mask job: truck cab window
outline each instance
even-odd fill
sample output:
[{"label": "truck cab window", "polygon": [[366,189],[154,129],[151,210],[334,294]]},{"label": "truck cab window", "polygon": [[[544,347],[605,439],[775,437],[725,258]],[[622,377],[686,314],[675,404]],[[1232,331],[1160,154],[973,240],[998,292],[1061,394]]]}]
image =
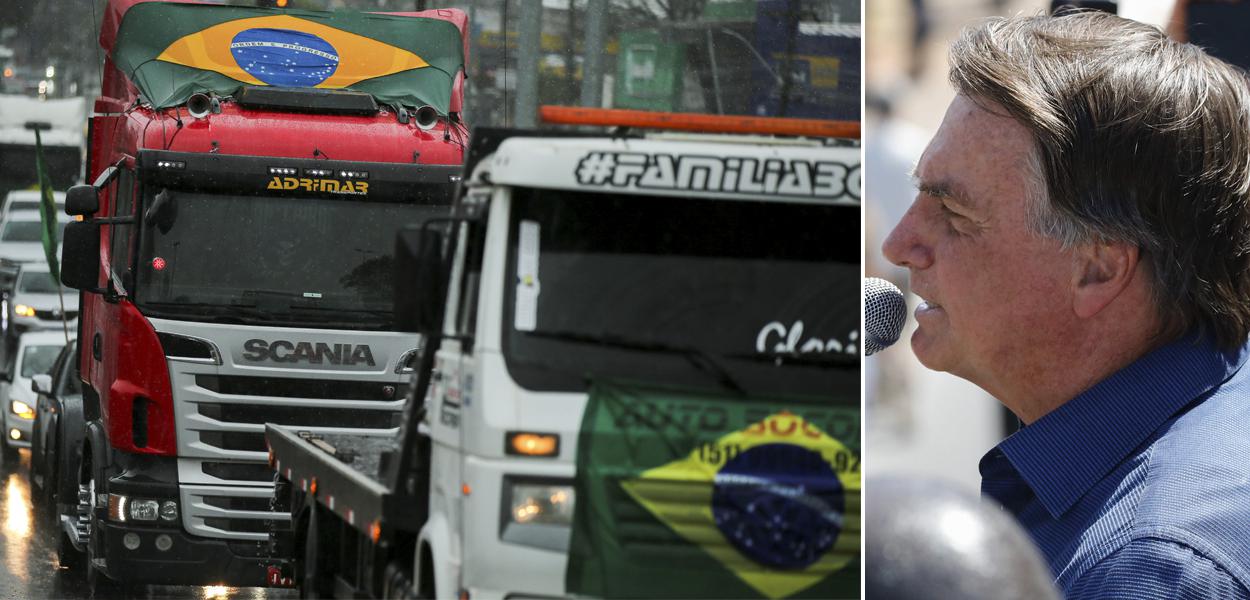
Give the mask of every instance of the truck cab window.
[{"label": "truck cab window", "polygon": [[456,334],[472,337],[476,332],[477,301],[483,252],[481,240],[485,229],[484,224],[466,223],[460,228],[460,235],[465,237],[467,244],[463,260],[463,267],[461,279],[457,284],[460,288],[456,319]]},{"label": "truck cab window", "polygon": [[[117,277],[128,290],[133,287],[132,268],[132,250],[133,224],[111,224],[110,229],[110,266],[113,275]],[[112,209],[108,215],[115,218],[134,215],[135,183],[133,172],[124,168],[114,183]]]}]

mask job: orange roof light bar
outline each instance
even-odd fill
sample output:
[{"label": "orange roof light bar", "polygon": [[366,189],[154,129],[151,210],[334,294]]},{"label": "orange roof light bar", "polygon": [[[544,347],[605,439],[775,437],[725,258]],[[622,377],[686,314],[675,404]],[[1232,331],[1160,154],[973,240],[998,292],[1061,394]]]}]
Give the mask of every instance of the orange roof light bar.
[{"label": "orange roof light bar", "polygon": [[681,113],[543,105],[539,109],[539,116],[542,121],[551,124],[598,126],[618,126],[709,133],[802,136],[813,137],[828,137],[860,139],[861,123],[854,121],[837,121],[831,120]]}]

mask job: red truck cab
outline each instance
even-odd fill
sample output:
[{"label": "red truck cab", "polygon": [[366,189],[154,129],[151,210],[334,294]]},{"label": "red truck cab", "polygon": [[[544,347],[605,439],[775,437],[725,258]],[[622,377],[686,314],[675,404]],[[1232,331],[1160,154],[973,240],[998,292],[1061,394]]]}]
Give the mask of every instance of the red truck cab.
[{"label": "red truck cab", "polygon": [[102,90],[89,123],[88,185],[72,190],[67,211],[82,216],[66,230],[63,281],[82,290],[79,331],[85,441],[58,486],[62,563],[81,563],[92,583],[260,586],[270,584],[265,522],[288,517],[269,509],[271,476],[264,444],[264,422],[282,423],[320,431],[386,436],[397,432],[409,365],[420,340],[396,328],[390,281],[396,229],[447,213],[458,181],[468,133],[462,115],[467,18],[458,9],[388,14],[333,13],[140,0],[110,0],[99,38],[106,53]]}]

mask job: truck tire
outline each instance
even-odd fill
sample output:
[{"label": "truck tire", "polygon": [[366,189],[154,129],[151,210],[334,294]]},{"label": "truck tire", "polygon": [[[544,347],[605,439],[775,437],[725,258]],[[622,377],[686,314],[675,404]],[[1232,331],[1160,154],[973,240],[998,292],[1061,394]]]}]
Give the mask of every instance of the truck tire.
[{"label": "truck tire", "polygon": [[308,599],[334,598],[334,557],[324,554],[323,550],[332,552],[337,550],[337,541],[332,538],[330,529],[315,498],[309,497],[306,504],[309,508],[309,516],[305,539],[304,551],[299,588],[300,597]]},{"label": "truck tire", "polygon": [[75,575],[82,575],[85,564],[85,557],[84,553],[74,548],[73,544],[66,533],[60,529],[60,523],[56,523],[58,540],[56,551],[59,565],[69,573]]},{"label": "truck tire", "polygon": [[[36,514],[38,515],[48,501],[47,484],[47,479],[41,466],[43,462],[40,457],[42,446],[40,439],[42,432],[42,422],[37,418],[32,425],[30,456],[30,463],[28,473],[28,479],[31,501]],[[43,485],[40,485],[36,478],[38,476],[42,477]]]},{"label": "truck tire", "polygon": [[126,582],[112,579],[95,566],[95,559],[99,558],[96,554],[96,547],[100,544],[96,538],[99,527],[95,514],[94,504],[96,496],[99,492],[97,487],[96,470],[90,460],[91,455],[84,457],[84,463],[79,471],[81,477],[86,477],[86,484],[91,504],[91,512],[89,532],[85,543],[86,547],[84,565],[87,586],[92,598],[129,598],[134,596],[135,586]]},{"label": "truck tire", "polygon": [[419,600],[410,574],[406,572],[403,566],[396,562],[392,561],[386,567],[383,578],[384,583],[383,598],[390,600]]},{"label": "truck tire", "polygon": [[57,555],[60,566],[70,574],[80,577],[85,577],[87,564],[87,559],[85,551],[76,548],[60,521],[63,516],[68,519],[72,526],[81,531],[81,525],[84,521],[83,515],[90,514],[91,508],[90,499],[84,497],[87,491],[81,476],[82,467],[80,464],[79,471],[80,476],[75,478],[75,483],[78,493],[74,499],[75,503],[68,505],[69,515],[61,515],[59,506],[55,512],[54,523],[57,533]]},{"label": "truck tire", "polygon": [[436,582],[434,568],[433,556],[429,545],[421,544],[419,551],[419,556],[421,561],[420,580],[416,582],[416,588],[414,596],[419,599],[434,599],[436,596]]}]

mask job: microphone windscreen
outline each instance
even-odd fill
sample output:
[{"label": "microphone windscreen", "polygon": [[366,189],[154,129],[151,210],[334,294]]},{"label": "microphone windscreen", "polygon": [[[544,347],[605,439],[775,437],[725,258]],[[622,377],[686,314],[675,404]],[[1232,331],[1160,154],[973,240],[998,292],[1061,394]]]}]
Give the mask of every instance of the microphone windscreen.
[{"label": "microphone windscreen", "polygon": [[871,277],[864,281],[865,307],[865,327],[863,345],[865,355],[869,356],[895,343],[899,338],[905,321],[907,308],[905,299],[902,293],[895,285],[883,279]]}]

